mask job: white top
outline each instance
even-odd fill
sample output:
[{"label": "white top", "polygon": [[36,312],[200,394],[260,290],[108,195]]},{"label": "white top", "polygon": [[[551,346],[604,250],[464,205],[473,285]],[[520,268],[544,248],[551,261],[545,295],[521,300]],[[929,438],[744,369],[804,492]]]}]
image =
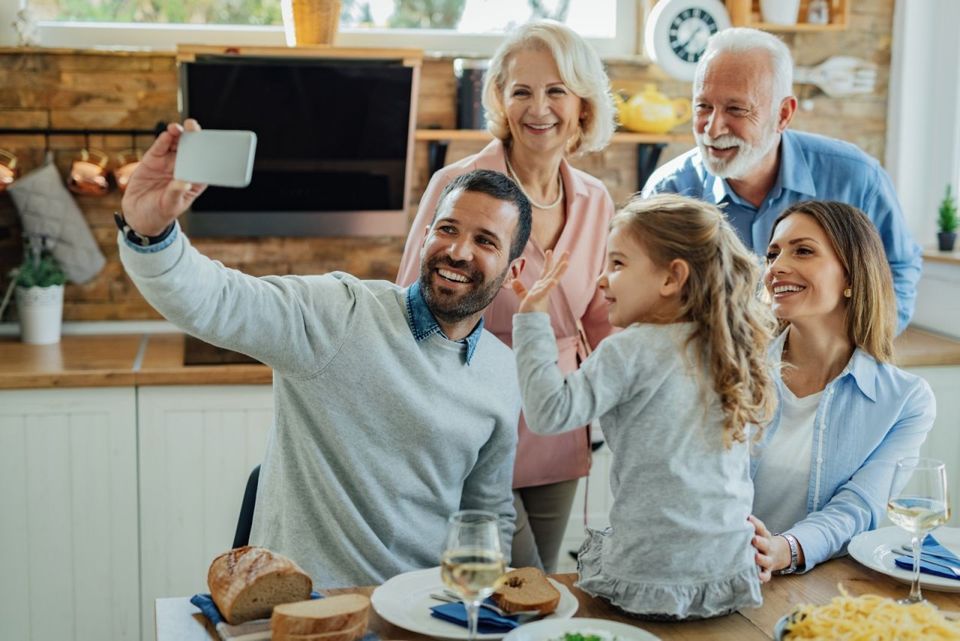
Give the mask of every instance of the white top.
[{"label": "white top", "polygon": [[807,504],[815,417],[823,391],[799,398],[784,384],[781,405],[781,424],[765,448],[754,479],[754,486],[764,488],[764,492],[756,492],[754,499],[754,514],[761,518],[770,531],[775,533],[785,531],[808,515]]}]

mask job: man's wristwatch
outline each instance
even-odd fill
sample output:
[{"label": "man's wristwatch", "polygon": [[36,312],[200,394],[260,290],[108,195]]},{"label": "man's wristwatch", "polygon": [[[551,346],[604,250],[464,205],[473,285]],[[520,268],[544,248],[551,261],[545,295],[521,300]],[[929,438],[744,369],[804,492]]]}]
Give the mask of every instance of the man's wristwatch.
[{"label": "man's wristwatch", "polygon": [[785,568],[773,572],[773,574],[780,575],[785,575],[794,573],[797,571],[799,562],[799,543],[794,535],[787,533],[779,533],[774,536],[779,536],[785,539],[788,544],[790,552],[790,564]]},{"label": "man's wristwatch", "polygon": [[172,223],[157,236],[147,236],[139,233],[132,229],[129,224],[125,221],[122,211],[114,211],[114,218],[117,226],[124,235],[127,240],[134,244],[144,247],[158,244],[167,238],[173,231],[175,223]]}]

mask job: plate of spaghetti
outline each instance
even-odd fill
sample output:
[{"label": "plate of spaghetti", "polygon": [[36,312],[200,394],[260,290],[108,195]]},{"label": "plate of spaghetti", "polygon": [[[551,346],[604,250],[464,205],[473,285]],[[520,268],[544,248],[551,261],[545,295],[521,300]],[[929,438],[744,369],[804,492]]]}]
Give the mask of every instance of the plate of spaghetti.
[{"label": "plate of spaghetti", "polygon": [[841,588],[842,595],[833,598],[830,603],[821,606],[801,605],[792,613],[780,619],[774,630],[774,638],[778,641],[870,639],[870,641],[946,641],[960,639],[960,622],[950,621],[934,606],[927,602],[908,605],[899,604],[892,599],[875,595],[850,596]]}]

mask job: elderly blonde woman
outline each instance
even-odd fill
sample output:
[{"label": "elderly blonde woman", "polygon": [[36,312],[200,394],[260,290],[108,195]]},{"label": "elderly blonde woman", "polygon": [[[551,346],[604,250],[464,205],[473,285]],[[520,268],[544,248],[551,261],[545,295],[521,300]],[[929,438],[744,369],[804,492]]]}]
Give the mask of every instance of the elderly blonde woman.
[{"label": "elderly blonde woman", "polygon": [[[551,299],[550,313],[559,351],[559,364],[565,373],[575,370],[593,347],[613,330],[607,319],[605,300],[595,284],[603,268],[607,231],[615,209],[606,187],[597,179],[569,165],[568,156],[605,148],[616,125],[607,76],[598,55],[571,29],[551,20],[528,23],[509,35],[493,57],[484,81],[483,100],[489,130],[496,138],[480,152],[439,170],[430,180],[409,233],[397,283],[410,285],[420,278],[419,255],[427,227],[433,219],[441,191],[455,177],[476,169],[496,170],[514,178],[533,206],[533,230],[523,255],[527,263],[520,280],[529,288],[542,270],[545,250],[569,253],[569,268]],[[588,428],[544,437],[530,432],[521,418],[513,485],[518,524],[513,544],[513,566],[534,565],[554,572],[578,479],[589,473],[591,455]],[[485,313],[484,327],[510,346],[512,318],[519,304],[512,292],[503,291]],[[465,297],[485,283],[450,281],[451,291],[460,289]],[[461,257],[451,266],[470,270],[471,257]]]}]

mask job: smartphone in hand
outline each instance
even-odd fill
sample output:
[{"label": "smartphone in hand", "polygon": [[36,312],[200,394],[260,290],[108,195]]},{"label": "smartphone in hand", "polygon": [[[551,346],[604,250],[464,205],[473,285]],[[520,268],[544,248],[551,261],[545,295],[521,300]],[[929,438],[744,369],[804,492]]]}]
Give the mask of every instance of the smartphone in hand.
[{"label": "smartphone in hand", "polygon": [[173,178],[191,183],[240,188],[248,186],[251,179],[257,139],[255,132],[240,130],[211,130],[186,131],[179,137]]}]

